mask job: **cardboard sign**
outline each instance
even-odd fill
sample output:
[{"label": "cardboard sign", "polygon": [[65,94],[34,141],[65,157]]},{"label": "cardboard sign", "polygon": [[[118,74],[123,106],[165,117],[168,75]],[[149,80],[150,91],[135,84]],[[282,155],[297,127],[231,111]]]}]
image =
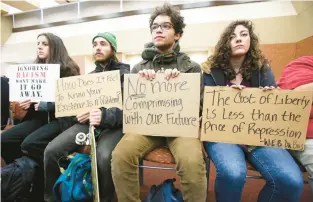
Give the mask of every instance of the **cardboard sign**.
[{"label": "cardboard sign", "polygon": [[91,74],[82,76],[77,76],[64,78],[57,80],[56,85],[56,95],[55,102],[56,110],[55,108],[56,117],[61,117],[77,115],[88,112],[92,109],[103,107],[107,108],[116,107],[121,109],[122,107],[121,87],[120,78],[120,74],[119,69],[115,71],[111,71],[100,73]]},{"label": "cardboard sign", "polygon": [[37,101],[54,102],[55,96],[55,82],[60,76],[60,65],[56,64],[22,64],[18,65],[13,65],[8,68],[8,76],[10,80],[9,82],[10,86],[10,101],[20,101],[30,99],[33,101]]},{"label": "cardboard sign", "polygon": [[173,137],[189,137],[198,138],[199,122],[200,85],[200,73],[188,73],[184,74],[181,74],[176,78],[168,80],[164,79],[164,74],[156,74],[156,78],[151,81],[141,77],[137,74],[131,74],[125,75],[124,86],[123,119],[123,129],[124,133],[156,136]]},{"label": "cardboard sign", "polygon": [[221,142],[228,143],[261,146],[266,146],[284,148],[294,150],[303,150],[305,141],[310,111],[312,104],[312,92],[284,90],[276,90],[265,91],[255,88],[248,88],[241,90],[233,89],[229,87],[206,87],[204,94],[204,105],[202,117],[201,141]]}]

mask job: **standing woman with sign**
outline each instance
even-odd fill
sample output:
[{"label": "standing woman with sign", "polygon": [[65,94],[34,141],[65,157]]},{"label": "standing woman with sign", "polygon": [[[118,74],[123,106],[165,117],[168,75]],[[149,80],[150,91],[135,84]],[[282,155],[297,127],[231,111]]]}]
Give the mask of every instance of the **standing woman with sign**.
[{"label": "standing woman with sign", "polygon": [[[255,147],[240,145],[210,142],[204,142],[205,149],[208,153],[210,159],[214,162],[217,172],[215,186],[215,190],[216,200],[220,202],[240,202],[247,172],[246,161],[245,157],[259,171],[266,181],[265,185],[258,196],[258,202],[296,202],[299,200],[303,190],[303,181],[301,171],[289,153],[284,149],[268,147]],[[257,36],[254,32],[253,24],[249,21],[234,21],[227,27],[216,45],[215,53],[202,65],[204,84],[207,86],[229,86],[240,90],[246,87],[252,87],[261,88],[268,90],[275,88],[276,84],[273,73],[270,68],[259,47],[259,41]]]},{"label": "standing woman with sign", "polygon": [[[1,134],[1,154],[7,164],[12,162],[13,160],[26,154],[28,156],[34,160],[41,166],[43,163],[43,158],[44,150],[48,143],[64,130],[65,130],[72,125],[72,118],[70,117],[55,119],[54,114],[55,108],[53,102],[46,102],[32,103],[30,99],[19,102],[20,107],[28,112],[21,123],[6,131]],[[63,43],[62,39],[55,35],[50,33],[43,33],[37,36],[37,58],[35,61],[36,64],[60,64],[60,78],[78,75],[80,74],[80,70],[78,66],[69,56],[66,48]],[[41,177],[41,180],[43,184],[43,177]],[[43,187],[43,185],[37,185],[39,186]]]}]

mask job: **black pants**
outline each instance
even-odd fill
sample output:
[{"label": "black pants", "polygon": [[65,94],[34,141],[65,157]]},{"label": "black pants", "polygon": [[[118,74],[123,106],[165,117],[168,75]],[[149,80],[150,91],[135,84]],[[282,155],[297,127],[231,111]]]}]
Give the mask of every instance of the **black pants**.
[{"label": "black pants", "polygon": [[57,120],[54,120],[49,123],[42,126],[42,122],[39,120],[32,120],[26,121],[21,123],[6,131],[1,134],[1,155],[7,163],[10,163],[17,158],[22,157],[23,153],[26,154],[39,163],[37,164],[43,165],[43,157],[44,151],[49,142],[51,141],[62,132],[59,124]]},{"label": "black pants", "polygon": [[[61,156],[65,156],[77,150],[80,146],[75,143],[76,134],[80,132],[89,133],[89,126],[82,124],[76,124],[61,134],[52,141],[47,147],[44,153],[44,157],[45,187],[45,200],[49,202],[53,201],[52,198],[52,190],[54,185],[56,181],[60,175],[60,170],[57,163]],[[101,133],[97,143],[97,157],[98,167],[97,165],[98,172],[100,195],[100,202],[110,202],[113,196],[114,191],[114,187],[111,174],[111,154],[115,147],[122,137],[122,128],[118,129],[112,130],[106,129]]]},{"label": "black pants", "polygon": [[21,150],[21,145],[24,141],[28,143],[28,139],[26,139],[31,133],[35,131],[43,125],[42,121],[38,120],[29,120],[21,123],[1,133],[1,155],[4,160],[5,160],[6,164],[8,164],[12,162],[16,159],[21,157],[23,154]]},{"label": "black pants", "polygon": [[43,122],[39,120],[28,120],[30,121],[25,121],[2,133],[1,136],[1,156],[3,157],[7,164],[11,162],[25,154],[30,157],[38,163],[39,167],[36,173],[34,189],[34,193],[36,193],[38,200],[43,198],[44,184],[43,165],[43,157],[44,151],[49,142],[53,140],[56,136],[62,132],[57,120],[54,120],[49,123],[42,126]]}]

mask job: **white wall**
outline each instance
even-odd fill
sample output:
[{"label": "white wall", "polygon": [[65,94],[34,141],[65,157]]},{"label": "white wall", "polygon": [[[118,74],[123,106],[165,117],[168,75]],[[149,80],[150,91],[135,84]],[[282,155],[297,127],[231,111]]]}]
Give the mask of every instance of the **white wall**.
[{"label": "white wall", "polygon": [[206,61],[209,55],[207,51],[198,51],[194,52],[186,52],[186,53],[191,59],[192,60],[199,64],[201,64]]},{"label": "white wall", "polygon": [[306,8],[297,16],[297,28],[296,26],[298,41],[302,40],[311,36],[313,36],[313,2],[310,2]]},{"label": "white wall", "polygon": [[141,61],[142,59],[141,54],[129,55],[126,54],[125,56],[125,60],[121,61],[130,65],[130,69],[132,69],[134,66],[135,65]]},{"label": "white wall", "polygon": [[[215,46],[221,33],[231,20],[240,19],[244,18],[253,20],[255,24],[256,30],[263,44],[282,43],[289,43],[298,41],[295,29],[298,23],[295,9],[290,2],[272,2],[265,2],[245,4],[229,6],[209,7],[205,8],[182,10],[184,16],[187,24],[184,34],[181,40],[181,49],[187,51],[195,49],[204,51],[211,47]],[[99,32],[108,31],[112,32],[117,36],[118,52],[128,53],[133,52],[142,52],[145,43],[151,41],[150,32],[148,26],[149,14],[144,14],[119,18],[109,19],[68,25],[14,33],[10,37],[5,44],[3,48],[3,58],[4,62],[19,62],[25,60],[30,60],[34,58],[36,51],[36,39],[37,35],[43,32],[51,32],[56,34],[62,38],[71,56],[82,55],[89,55],[91,52],[91,40],[95,34]]]},{"label": "white wall", "polygon": [[91,72],[95,69],[95,65],[93,60],[91,56],[86,56],[85,59],[85,74],[89,74]]}]

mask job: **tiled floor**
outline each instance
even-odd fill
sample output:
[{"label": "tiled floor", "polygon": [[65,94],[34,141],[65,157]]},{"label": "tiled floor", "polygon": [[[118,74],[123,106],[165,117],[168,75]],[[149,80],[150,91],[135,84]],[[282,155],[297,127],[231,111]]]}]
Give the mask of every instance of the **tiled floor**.
[{"label": "tiled floor", "polygon": [[[176,174],[175,171],[168,171],[148,169],[144,169],[144,183],[141,188],[141,199],[142,197],[142,200],[149,190],[150,186],[154,184],[160,184],[163,180],[174,177],[178,180],[175,182],[175,186],[180,189],[180,182],[179,178]],[[260,191],[264,184],[264,180],[251,179],[247,179],[242,196],[242,201],[240,202],[256,202],[259,191]],[[214,190],[214,186],[215,174],[216,174],[214,166],[211,164],[210,174],[209,195],[209,202],[215,202]],[[309,187],[309,185],[305,185],[303,194],[302,195],[300,202],[313,202],[313,197],[310,192]],[[257,172],[249,171],[248,175],[249,174],[257,174]],[[158,164],[149,163],[149,165],[156,165]],[[307,176],[304,176],[305,179],[307,179]],[[145,164],[147,164],[146,161]]]}]

